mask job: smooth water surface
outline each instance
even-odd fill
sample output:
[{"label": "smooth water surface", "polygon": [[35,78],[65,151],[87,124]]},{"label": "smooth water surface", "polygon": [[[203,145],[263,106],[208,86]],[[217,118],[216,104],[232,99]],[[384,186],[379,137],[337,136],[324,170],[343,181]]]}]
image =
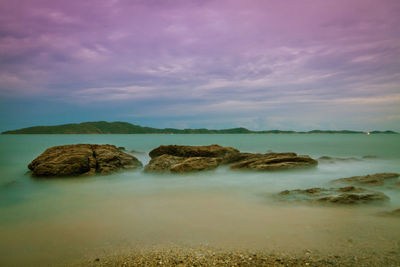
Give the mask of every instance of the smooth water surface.
[{"label": "smooth water surface", "polygon": [[[289,250],[334,248],[339,251],[348,249],[347,236],[351,236],[352,243],[366,249],[378,246],[399,248],[400,232],[397,219],[373,216],[376,211],[400,208],[399,190],[387,188],[383,190],[391,199],[384,206],[344,207],[319,207],[279,203],[274,200],[274,194],[286,189],[304,188],[321,186],[329,188],[331,179],[382,172],[400,172],[400,135],[324,134],[250,134],[216,135],[0,135],[0,265],[36,265],[68,263],[86,256],[97,255],[103,251],[138,246],[173,244],[208,245],[230,247],[246,247]],[[145,164],[149,161],[148,152],[157,146],[170,144],[199,145],[216,144],[235,147],[243,152],[295,152],[317,158],[323,156],[354,158],[358,160],[329,163],[320,163],[317,168],[278,172],[234,172],[223,166],[216,170],[197,174],[177,175],[158,175],[134,171],[123,172],[108,176],[61,179],[33,179],[27,172],[27,164],[48,147],[76,143],[112,144],[125,147],[127,151],[135,150],[134,155]]]}]

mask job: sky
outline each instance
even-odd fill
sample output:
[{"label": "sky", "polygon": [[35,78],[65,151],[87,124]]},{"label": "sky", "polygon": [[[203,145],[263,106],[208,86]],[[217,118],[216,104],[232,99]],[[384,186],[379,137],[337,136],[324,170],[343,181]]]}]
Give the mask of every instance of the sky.
[{"label": "sky", "polygon": [[280,129],[285,130],[340,129],[363,130],[400,130],[400,0],[286,0],[100,0],[73,1],[69,0],[0,0],[0,131],[38,125],[51,125],[89,121],[124,121],[144,126],[186,128],[210,128],[214,129],[245,127],[254,130]]}]

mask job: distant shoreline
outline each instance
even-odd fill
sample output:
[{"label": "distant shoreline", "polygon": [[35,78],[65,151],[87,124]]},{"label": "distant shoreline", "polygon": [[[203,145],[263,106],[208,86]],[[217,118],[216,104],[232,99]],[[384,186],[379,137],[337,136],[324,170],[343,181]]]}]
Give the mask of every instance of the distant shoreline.
[{"label": "distant shoreline", "polygon": [[[330,134],[345,135],[349,134],[352,135],[368,135],[365,133],[343,133],[339,132],[333,133],[315,133],[305,132],[283,133],[13,133],[3,132],[2,135],[222,135],[226,134],[241,135],[239,134],[252,135],[294,135],[298,134],[303,135],[326,135]],[[375,136],[377,134],[382,135],[396,135],[400,133],[388,133],[380,132],[378,133],[374,133]]]},{"label": "distant shoreline", "polygon": [[273,130],[253,131],[242,127],[238,128],[234,128],[217,130],[203,128],[197,129],[180,129],[170,128],[160,129],[136,125],[125,122],[112,122],[98,121],[96,122],[87,122],[76,124],[67,124],[51,126],[36,126],[14,130],[5,131],[1,134],[367,134],[365,135],[374,134],[398,134],[397,132],[389,130],[385,131],[372,131],[368,132],[348,130],[322,130],[300,131]]}]

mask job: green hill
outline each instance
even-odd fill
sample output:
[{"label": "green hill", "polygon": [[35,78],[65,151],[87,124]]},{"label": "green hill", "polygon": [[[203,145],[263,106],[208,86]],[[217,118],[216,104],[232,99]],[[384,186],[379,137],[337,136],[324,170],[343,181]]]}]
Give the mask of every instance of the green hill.
[{"label": "green hill", "polygon": [[[359,131],[351,131],[345,130],[341,131],[323,130],[315,130],[307,132],[285,131],[278,130],[260,131],[252,131],[245,128],[236,128],[217,130],[212,130],[203,128],[199,129],[178,129],[170,128],[160,129],[148,127],[144,127],[124,122],[114,122],[98,121],[96,122],[87,122],[76,124],[67,124],[52,126],[37,126],[3,132],[2,134],[240,134],[259,133],[257,134],[268,133],[278,134],[309,133],[321,134],[330,133],[336,133],[355,134],[366,133]],[[381,133],[390,134],[396,134],[396,132],[390,131],[372,131],[371,134],[377,134]]]}]

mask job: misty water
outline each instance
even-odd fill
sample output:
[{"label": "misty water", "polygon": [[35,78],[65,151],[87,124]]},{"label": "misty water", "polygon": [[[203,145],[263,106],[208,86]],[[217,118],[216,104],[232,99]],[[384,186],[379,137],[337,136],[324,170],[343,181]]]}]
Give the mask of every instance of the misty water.
[{"label": "misty water", "polygon": [[[178,245],[191,246],[201,245],[219,247],[266,249],[273,251],[300,251],[304,249],[344,253],[353,247],[367,252],[378,248],[400,250],[399,218],[375,216],[377,212],[400,208],[400,191],[392,188],[379,189],[391,199],[383,205],[369,205],[349,207],[335,207],[282,203],[275,199],[274,195],[285,189],[317,187],[331,187],[330,181],[337,178],[385,172],[400,172],[400,135],[326,134],[301,134],[279,135],[272,134],[194,135],[1,135],[0,141],[0,264],[9,266],[25,264],[34,265],[70,263],[86,257],[96,258],[103,253],[127,250],[137,247]],[[214,171],[182,175],[144,173],[143,171],[128,171],[106,176],[60,179],[34,179],[28,174],[27,164],[47,148],[52,146],[77,143],[111,144],[125,147],[145,165],[150,160],[148,152],[160,145],[176,144],[187,145],[204,145],[217,144],[236,148],[243,152],[292,152],[317,158],[324,156],[359,159],[355,160],[321,163],[315,168],[300,170],[273,172],[236,172],[223,166]]]}]

